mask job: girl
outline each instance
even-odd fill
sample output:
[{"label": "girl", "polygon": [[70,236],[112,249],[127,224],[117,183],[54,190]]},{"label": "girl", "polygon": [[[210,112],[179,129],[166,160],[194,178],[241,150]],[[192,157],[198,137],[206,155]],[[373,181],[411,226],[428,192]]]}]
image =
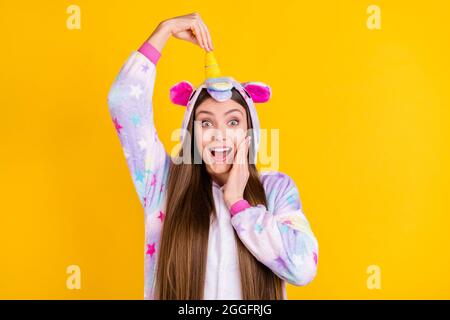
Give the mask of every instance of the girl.
[{"label": "girl", "polygon": [[[231,77],[222,77],[212,52],[213,47],[209,31],[198,13],[163,20],[137,51],[133,51],[122,67],[108,94],[109,111],[121,143],[132,178],[145,213],[145,276],[144,299],[286,299],[286,282],[300,286],[308,284],[315,277],[318,257],[318,243],[303,212],[299,194],[294,182],[288,175],[274,171],[259,174],[255,166],[259,140],[259,123],[254,103],[263,103],[270,99],[271,91],[269,86],[261,82],[240,83]],[[181,135],[181,149],[177,157],[169,157],[157,135],[153,119],[152,99],[156,73],[156,66],[164,46],[170,36],[191,42],[202,47],[207,52],[206,81],[195,89],[188,81],[179,82],[170,89],[170,96],[173,103],[186,106]]]}]

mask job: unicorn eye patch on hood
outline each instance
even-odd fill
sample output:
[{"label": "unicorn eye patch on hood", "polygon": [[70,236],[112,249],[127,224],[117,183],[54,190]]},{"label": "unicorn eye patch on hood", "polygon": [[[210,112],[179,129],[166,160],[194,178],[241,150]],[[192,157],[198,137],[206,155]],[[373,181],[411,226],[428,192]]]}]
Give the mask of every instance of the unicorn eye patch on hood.
[{"label": "unicorn eye patch on hood", "polygon": [[251,133],[253,137],[254,152],[252,162],[256,164],[257,154],[260,141],[260,126],[255,103],[264,103],[269,101],[272,95],[270,86],[262,82],[258,82],[254,81],[241,83],[230,76],[222,76],[220,69],[213,52],[206,52],[205,59],[205,81],[196,87],[186,80],[177,83],[170,88],[170,99],[172,103],[186,107],[180,137],[180,142],[183,143],[188,123],[197,99],[202,89],[206,89],[212,98],[219,102],[223,102],[231,99],[233,87],[241,94],[248,106],[253,129]]}]

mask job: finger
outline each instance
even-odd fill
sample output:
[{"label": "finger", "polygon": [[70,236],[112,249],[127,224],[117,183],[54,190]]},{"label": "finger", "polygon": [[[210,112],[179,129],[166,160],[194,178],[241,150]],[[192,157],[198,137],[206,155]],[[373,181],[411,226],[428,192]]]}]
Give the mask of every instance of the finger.
[{"label": "finger", "polygon": [[248,157],[250,145],[252,140],[251,141],[251,136],[248,136],[245,144],[244,158],[244,164],[247,165],[248,165]]},{"label": "finger", "polygon": [[249,137],[247,136],[242,142],[241,144],[240,155],[239,163],[243,165],[246,163],[246,153],[248,142]]},{"label": "finger", "polygon": [[208,44],[209,47],[212,52],[213,49],[212,40],[210,32],[208,28],[204,22],[202,20],[202,23],[206,31],[207,38]]},{"label": "finger", "polygon": [[198,40],[194,34],[189,32],[188,37],[188,41],[192,42],[192,43],[200,46],[200,42],[199,44]]},{"label": "finger", "polygon": [[236,151],[234,155],[231,159],[231,164],[233,165],[231,169],[231,171],[234,171],[236,166],[239,162],[239,155],[241,147],[242,141],[239,143],[236,149]]},{"label": "finger", "polygon": [[194,34],[197,39],[197,40],[202,48],[204,48],[204,44],[203,44],[200,30],[199,26],[195,23],[194,24],[191,28],[195,29],[193,30]]},{"label": "finger", "polygon": [[242,140],[238,148],[237,154],[236,155],[237,159],[237,164],[245,164],[246,162],[246,153],[249,137],[248,135],[247,137]]},{"label": "finger", "polygon": [[184,31],[174,34],[174,37],[184,40],[188,41],[194,44],[199,45],[198,41],[194,34],[190,31],[186,30],[188,31]]},{"label": "finger", "polygon": [[204,49],[208,51],[210,51],[207,41],[207,38],[206,31],[202,22],[200,21],[198,22],[199,26],[203,43],[204,45]]},{"label": "finger", "polygon": [[248,157],[250,146],[252,141],[251,136],[249,136],[246,144],[245,159],[246,164],[248,161]]},{"label": "finger", "polygon": [[242,151],[242,147],[243,143],[245,140],[244,138],[239,144],[236,152],[235,159],[234,158],[235,162],[234,164],[239,165],[237,164],[241,164],[241,160],[242,156],[241,157]]}]

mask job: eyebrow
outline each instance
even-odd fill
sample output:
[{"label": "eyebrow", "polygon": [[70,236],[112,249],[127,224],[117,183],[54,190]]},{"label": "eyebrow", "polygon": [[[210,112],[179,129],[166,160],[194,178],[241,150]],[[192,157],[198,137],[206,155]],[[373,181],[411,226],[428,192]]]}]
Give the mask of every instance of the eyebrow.
[{"label": "eyebrow", "polygon": [[[243,115],[242,111],[238,109],[234,108],[236,109],[234,109],[229,110],[223,114],[226,115],[232,112],[237,111]],[[200,111],[196,114],[197,116],[202,113],[204,113],[208,114],[213,115],[213,113],[209,111],[203,110],[201,111]]]}]

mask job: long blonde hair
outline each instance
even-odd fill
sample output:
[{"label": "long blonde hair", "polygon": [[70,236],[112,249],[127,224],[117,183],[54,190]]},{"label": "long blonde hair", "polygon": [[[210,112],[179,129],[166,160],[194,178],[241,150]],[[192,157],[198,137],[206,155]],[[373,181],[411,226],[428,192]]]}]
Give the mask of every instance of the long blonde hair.
[{"label": "long blonde hair", "polygon": [[[217,218],[212,191],[212,181],[210,176],[207,172],[204,163],[197,164],[193,162],[176,164],[171,161],[167,185],[166,214],[162,230],[159,254],[156,273],[155,298],[163,300],[199,300],[203,299],[208,245],[209,228],[212,220]],[[283,299],[282,282],[270,269],[255,258],[242,242],[234,229],[237,246],[241,283],[242,299],[261,300],[268,300]],[[244,198],[252,205],[262,204],[268,207],[265,192],[260,180],[255,164],[249,163],[249,178],[244,193]],[[194,138],[193,131],[195,108],[210,96],[203,88],[196,102],[187,128],[191,138],[190,144],[191,158],[197,151],[192,140]],[[247,122],[248,128],[252,128],[248,107],[245,101],[237,90],[233,88],[232,99],[242,105],[247,113]],[[177,156],[183,157],[183,150],[190,150],[182,148]]]}]

